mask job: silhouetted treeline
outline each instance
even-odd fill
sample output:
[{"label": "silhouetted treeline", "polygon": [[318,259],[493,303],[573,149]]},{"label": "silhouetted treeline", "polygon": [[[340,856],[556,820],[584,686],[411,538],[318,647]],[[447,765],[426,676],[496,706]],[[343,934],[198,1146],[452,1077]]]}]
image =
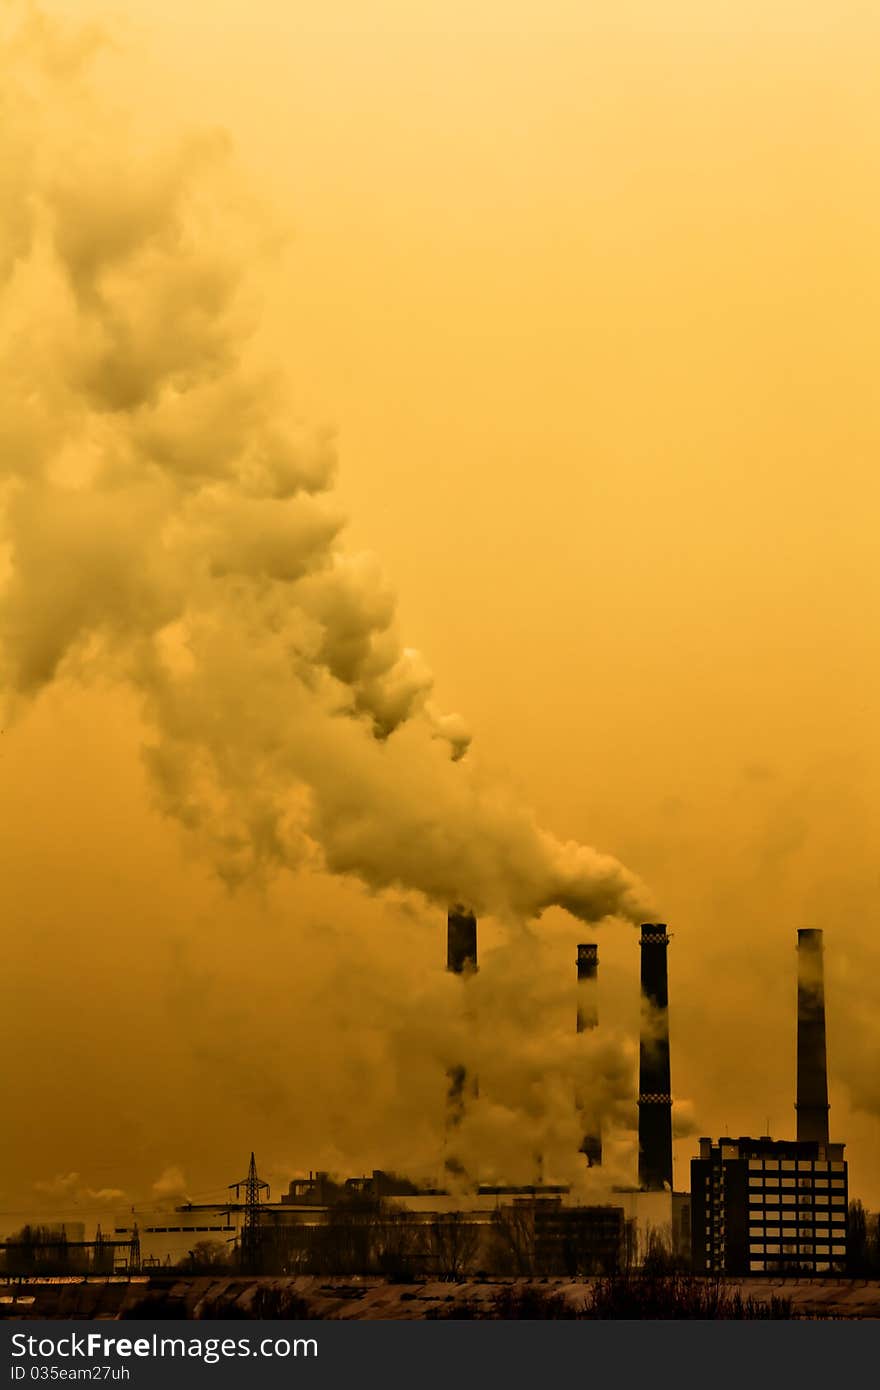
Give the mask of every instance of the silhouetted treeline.
[{"label": "silhouetted treeline", "polygon": [[567,1208],[556,1202],[525,1202],[499,1208],[491,1221],[476,1219],[466,1212],[437,1213],[423,1219],[389,1201],[375,1202],[358,1196],[337,1203],[321,1221],[266,1224],[260,1234],[260,1271],[269,1274],[380,1275],[402,1281],[423,1276],[457,1281],[473,1273],[568,1276],[615,1272],[626,1263],[629,1232],[617,1207]]},{"label": "silhouetted treeline", "polygon": [[220,1274],[231,1271],[237,1266],[236,1253],[231,1245],[215,1240],[202,1240],[196,1242],[192,1249],[177,1264],[177,1268],[194,1275],[207,1274]]},{"label": "silhouetted treeline", "polygon": [[113,1248],[98,1242],[69,1241],[64,1227],[26,1224],[18,1231],[7,1237],[0,1252],[0,1266],[4,1273],[26,1277],[41,1275],[52,1276],[70,1274],[113,1273]]},{"label": "silhouetted treeline", "polygon": [[574,1300],[535,1284],[518,1284],[504,1288],[489,1301],[465,1301],[425,1313],[428,1320],[651,1320],[756,1320],[791,1319],[797,1316],[789,1298],[774,1297],[764,1302],[751,1296],[743,1298],[739,1290],[726,1287],[723,1282],[685,1273],[649,1275],[629,1274],[600,1278],[587,1289],[583,1298]]},{"label": "silhouetted treeline", "polygon": [[854,1277],[876,1278],[880,1277],[880,1214],[867,1211],[860,1200],[856,1199],[849,1204],[849,1217],[847,1267],[849,1274]]}]

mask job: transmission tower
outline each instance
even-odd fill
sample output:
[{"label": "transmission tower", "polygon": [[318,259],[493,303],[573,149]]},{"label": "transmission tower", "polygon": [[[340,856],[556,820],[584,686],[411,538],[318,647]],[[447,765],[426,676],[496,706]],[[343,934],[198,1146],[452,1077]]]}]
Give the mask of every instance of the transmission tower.
[{"label": "transmission tower", "polygon": [[261,1272],[262,1236],[262,1227],[260,1221],[260,1212],[263,1191],[269,1198],[270,1192],[269,1184],[258,1177],[254,1155],[252,1151],[248,1172],[245,1179],[229,1185],[229,1190],[234,1191],[237,1202],[241,1201],[242,1190],[245,1198],[238,1208],[243,1211],[240,1252],[242,1272],[254,1274]]},{"label": "transmission tower", "polygon": [[135,1220],[129,1245],[128,1274],[139,1273],[141,1264],[141,1259],[140,1236],[137,1222]]}]

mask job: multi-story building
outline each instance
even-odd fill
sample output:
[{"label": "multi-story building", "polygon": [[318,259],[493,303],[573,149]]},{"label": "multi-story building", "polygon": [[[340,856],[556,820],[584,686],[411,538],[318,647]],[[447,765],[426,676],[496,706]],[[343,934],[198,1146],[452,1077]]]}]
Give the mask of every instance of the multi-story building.
[{"label": "multi-story building", "polygon": [[743,1138],[700,1141],[700,1157],[691,1162],[692,1258],[694,1272],[725,1274],[822,1274],[846,1271],[848,1195],[844,1144]]}]

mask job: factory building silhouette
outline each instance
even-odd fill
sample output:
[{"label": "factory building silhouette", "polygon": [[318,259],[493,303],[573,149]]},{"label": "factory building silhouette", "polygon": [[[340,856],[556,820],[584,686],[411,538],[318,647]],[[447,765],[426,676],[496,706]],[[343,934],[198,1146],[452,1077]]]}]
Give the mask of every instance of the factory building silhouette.
[{"label": "factory building silhouette", "polygon": [[[641,1263],[660,1242],[668,1254],[704,1273],[835,1273],[846,1268],[847,1174],[842,1145],[829,1143],[821,931],[798,931],[797,1139],[700,1140],[700,1156],[691,1162],[692,1193],[674,1191],[668,964],[669,933],[664,923],[644,923],[640,930],[640,1035],[638,1093],[638,1183],[631,1188],[611,1187],[605,1204],[587,1205],[566,1184],[488,1185],[474,1181],[469,1188],[426,1187],[382,1171],[340,1182],[321,1172],[293,1181],[278,1206],[261,1214],[264,1228],[294,1268],[310,1245],[309,1229],[331,1227],[344,1211],[347,1239],[331,1238],[323,1251],[326,1271],[353,1249],[351,1230],[361,1228],[360,1261],[364,1265],[368,1227],[376,1219],[387,1250],[407,1248],[422,1266],[435,1273],[498,1267],[520,1274],[566,1274],[606,1272]],[[478,966],[477,921],[473,912],[456,905],[447,916],[447,970],[461,980],[465,1008],[468,981]],[[577,952],[578,1003],[575,1026],[579,1035],[598,1027],[598,947],[580,942]],[[465,1056],[448,1071],[447,1136],[454,1134],[468,1105],[478,1100],[477,1081]],[[586,1121],[580,1151],[588,1168],[601,1165],[601,1132],[595,1116],[583,1116],[580,1096],[575,1096],[579,1112]],[[447,1149],[446,1175],[466,1176]]]},{"label": "factory building silhouette", "polygon": [[[458,1278],[473,1270],[524,1276],[609,1274],[641,1264],[661,1250],[668,1261],[706,1275],[837,1274],[846,1271],[848,1184],[843,1143],[830,1142],[822,931],[798,930],[796,1138],[702,1138],[690,1167],[691,1193],[674,1190],[668,948],[671,937],[664,923],[642,923],[640,930],[640,1025],[638,1091],[638,1181],[631,1187],[607,1186],[604,1201],[590,1203],[569,1184],[488,1185],[466,1172],[456,1145],[469,1106],[480,1104],[478,1078],[467,1052],[468,1021],[474,1002],[469,988],[478,966],[478,922],[472,910],[457,904],[447,914],[446,968],[462,999],[462,1054],[447,1069],[445,1147],[436,1186],[381,1170],[343,1180],[321,1170],[293,1180],[278,1201],[271,1202],[254,1158],[225,1203],[179,1205],[173,1213],[132,1213],[107,1242],[99,1233],[79,1261],[156,1269],[211,1242],[243,1273],[377,1274]],[[571,1026],[582,1037],[600,1028],[598,946],[588,941],[577,946],[577,1010]],[[583,1170],[599,1180],[604,1150],[600,1119],[575,1077],[572,1100],[578,1115]],[[13,1239],[2,1252],[6,1267],[36,1259]],[[38,1258],[56,1260],[54,1246]]]},{"label": "factory building silhouette", "polygon": [[691,1162],[692,1210],[692,1265],[695,1271],[731,1274],[838,1274],[846,1271],[848,1236],[848,1172],[843,1143],[830,1143],[826,1048],[823,933],[813,928],[798,930],[796,1140],[775,1142],[771,1137],[700,1140],[700,1156]]},{"label": "factory building silhouette", "polygon": [[[390,1263],[448,1276],[467,1267],[519,1274],[605,1274],[640,1262],[659,1239],[680,1261],[690,1257],[689,1195],[672,1191],[671,1111],[666,948],[669,938],[664,924],[646,924],[642,929],[642,1032],[639,1085],[639,1183],[628,1188],[609,1188],[607,1201],[588,1203],[567,1185],[536,1181],[528,1185],[486,1184],[465,1172],[455,1141],[469,1106],[479,1102],[479,1081],[470,1058],[463,1056],[447,1067],[445,1146],[442,1183],[433,1187],[382,1170],[341,1180],[322,1170],[293,1180],[277,1204],[256,1204],[246,1225],[260,1224],[263,1263],[276,1269],[327,1272],[382,1271]],[[474,911],[457,903],[447,913],[446,969],[460,987],[462,1016],[466,1025],[473,1006],[468,985],[478,969],[478,924]],[[598,945],[589,942],[576,947],[577,1007],[573,1025],[580,1036],[598,1028]],[[583,1127],[580,1149],[585,1169],[602,1167],[601,1120],[577,1089],[573,1098]]]}]

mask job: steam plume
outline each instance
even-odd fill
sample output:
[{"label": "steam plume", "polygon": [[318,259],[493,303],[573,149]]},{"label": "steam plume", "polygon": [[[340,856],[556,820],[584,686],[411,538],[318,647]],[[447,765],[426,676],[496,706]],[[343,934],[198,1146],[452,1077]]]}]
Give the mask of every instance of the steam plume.
[{"label": "steam plume", "polygon": [[258,259],[261,238],[242,217],[226,139],[214,132],[188,137],[171,150],[142,149],[100,111],[83,83],[83,67],[96,35],[65,35],[29,10],[7,38],[1,166],[12,197],[0,255],[0,412],[4,561],[0,614],[4,682],[14,706],[60,678],[109,678],[134,684],[153,734],[146,756],[160,806],[200,838],[230,884],[306,861],[358,877],[377,890],[400,885],[444,905],[462,898],[480,912],[529,917],[556,903],[586,921],[645,913],[638,883],[619,862],[582,845],[556,840],[462,760],[469,739],[460,720],[433,709],[431,672],[396,633],[394,600],[372,557],[347,553],[340,538],[344,522],[332,493],[336,456],[329,434],[304,430],[291,413],[286,381],[260,367],[252,303],[241,267]]}]

